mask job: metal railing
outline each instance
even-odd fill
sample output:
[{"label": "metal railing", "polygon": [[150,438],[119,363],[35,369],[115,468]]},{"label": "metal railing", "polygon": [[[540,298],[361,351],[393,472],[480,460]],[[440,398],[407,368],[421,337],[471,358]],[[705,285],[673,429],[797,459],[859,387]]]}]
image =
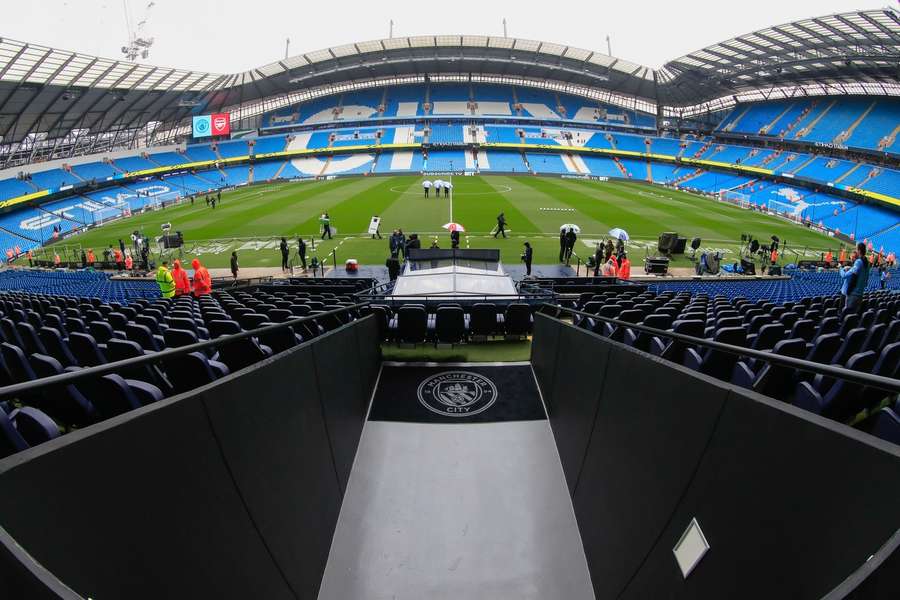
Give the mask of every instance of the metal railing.
[{"label": "metal railing", "polygon": [[175,348],[170,348],[142,356],[73,371],[21,383],[0,387],[0,398],[13,396],[51,386],[68,385],[80,380],[115,373],[120,370],[159,362],[190,353],[219,347],[248,338],[257,337],[303,323],[330,317],[365,307],[369,303],[359,303],[312,315],[304,316],[265,326]]},{"label": "metal railing", "polygon": [[818,363],[759,350],[751,349],[697,337],[623,321],[557,305],[545,303],[541,309],[543,313],[545,308],[556,312],[555,317],[562,313],[584,317],[645,333],[658,337],[675,340],[692,345],[721,351],[741,356],[753,358],[765,362],[840,379],[900,394],[900,379],[896,379],[848,369],[843,367]]}]

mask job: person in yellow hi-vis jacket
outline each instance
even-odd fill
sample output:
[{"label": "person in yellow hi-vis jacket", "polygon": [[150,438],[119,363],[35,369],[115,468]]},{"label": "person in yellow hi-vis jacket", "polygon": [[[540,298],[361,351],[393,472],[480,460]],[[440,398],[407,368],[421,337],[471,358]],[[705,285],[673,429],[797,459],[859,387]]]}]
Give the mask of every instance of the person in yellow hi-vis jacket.
[{"label": "person in yellow hi-vis jacket", "polygon": [[163,261],[156,274],[156,281],[160,289],[161,296],[164,298],[172,298],[175,294],[175,282],[173,277],[168,268],[168,261]]}]

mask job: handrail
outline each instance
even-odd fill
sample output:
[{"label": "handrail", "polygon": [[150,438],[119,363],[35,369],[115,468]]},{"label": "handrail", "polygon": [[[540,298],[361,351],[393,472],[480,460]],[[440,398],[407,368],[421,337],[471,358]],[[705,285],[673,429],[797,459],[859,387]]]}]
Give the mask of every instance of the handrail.
[{"label": "handrail", "polygon": [[813,362],[768,352],[741,347],[669,331],[623,321],[553,304],[545,303],[545,307],[621,326],[661,337],[673,339],[695,345],[762,360],[762,361],[816,373],[890,391],[894,393],[900,393],[900,379],[896,379]]},{"label": "handrail", "polygon": [[351,306],[346,306],[313,315],[304,316],[246,331],[175,348],[170,348],[139,357],[131,358],[26,382],[0,387],[0,398],[55,385],[67,385],[81,379],[114,373],[120,369],[158,362],[169,358],[224,345],[247,338],[255,337],[286,328],[290,326],[331,316],[363,307],[369,303],[359,303]]}]

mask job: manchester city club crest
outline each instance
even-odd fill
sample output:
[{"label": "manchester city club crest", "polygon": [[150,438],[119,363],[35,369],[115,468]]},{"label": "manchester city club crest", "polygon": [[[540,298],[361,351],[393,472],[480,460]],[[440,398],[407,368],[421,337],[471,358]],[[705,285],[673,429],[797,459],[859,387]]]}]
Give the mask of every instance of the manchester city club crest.
[{"label": "manchester city club crest", "polygon": [[496,402],[498,394],[495,384],[489,379],[477,373],[464,371],[446,371],[429,377],[422,381],[418,388],[417,393],[419,402],[430,411],[447,417],[466,417],[481,413],[486,410]]}]

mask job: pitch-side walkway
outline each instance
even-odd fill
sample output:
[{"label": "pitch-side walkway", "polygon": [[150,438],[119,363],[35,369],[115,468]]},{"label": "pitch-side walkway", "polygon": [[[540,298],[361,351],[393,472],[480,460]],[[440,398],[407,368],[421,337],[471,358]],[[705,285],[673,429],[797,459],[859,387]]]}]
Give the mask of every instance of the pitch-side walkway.
[{"label": "pitch-side walkway", "polygon": [[320,600],[523,599],[589,600],[593,598],[588,570],[556,447],[529,364],[494,365],[384,365],[348,486],[320,594]]}]

